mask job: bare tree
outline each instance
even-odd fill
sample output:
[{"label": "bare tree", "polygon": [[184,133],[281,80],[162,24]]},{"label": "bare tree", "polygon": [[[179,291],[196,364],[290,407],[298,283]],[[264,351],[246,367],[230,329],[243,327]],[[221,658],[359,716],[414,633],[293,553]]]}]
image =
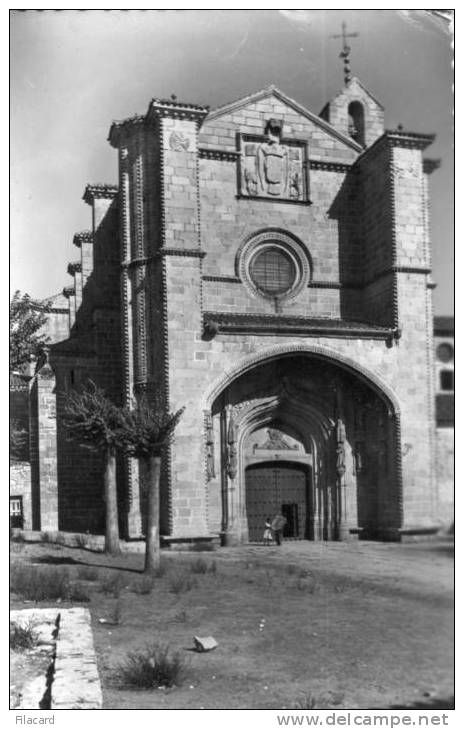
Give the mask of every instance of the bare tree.
[{"label": "bare tree", "polygon": [[151,573],[158,568],[160,560],[160,529],[159,525],[160,515],[159,505],[160,499],[160,477],[162,452],[172,439],[175,429],[182,415],[184,407],[173,414],[167,412],[159,395],[155,395],[151,403],[146,396],[141,397],[131,410],[127,411],[126,424],[126,450],[131,456],[145,460],[147,465],[148,479],[148,498],[145,559],[145,573]]},{"label": "bare tree", "polygon": [[65,408],[65,423],[70,438],[82,446],[102,453],[105,459],[104,488],[106,516],[105,551],[114,555],[120,553],[116,475],[116,451],[125,449],[127,437],[126,411],[116,406],[95,383],[89,381],[86,387],[79,391],[74,390],[68,395]]}]

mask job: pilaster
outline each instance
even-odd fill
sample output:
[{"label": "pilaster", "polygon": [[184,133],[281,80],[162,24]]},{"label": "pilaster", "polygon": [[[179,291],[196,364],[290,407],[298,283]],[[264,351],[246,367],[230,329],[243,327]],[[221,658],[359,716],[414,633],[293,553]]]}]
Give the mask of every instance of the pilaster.
[{"label": "pilaster", "polygon": [[57,531],[59,527],[58,522],[58,496],[57,451],[56,398],[56,381],[54,373],[48,361],[48,352],[45,353],[45,361],[35,375],[31,383],[31,421],[30,425],[31,439],[31,472],[32,494],[32,515],[33,529],[44,531]]}]

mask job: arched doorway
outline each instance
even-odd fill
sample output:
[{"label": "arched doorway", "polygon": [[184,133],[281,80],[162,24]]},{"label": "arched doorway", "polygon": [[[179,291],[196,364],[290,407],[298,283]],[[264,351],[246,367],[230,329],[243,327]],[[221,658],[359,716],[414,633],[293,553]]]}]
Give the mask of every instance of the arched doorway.
[{"label": "arched doorway", "polygon": [[250,542],[262,542],[265,520],[273,517],[277,512],[283,514],[287,521],[284,530],[284,538],[296,540],[310,537],[311,506],[310,473],[308,465],[296,462],[281,460],[272,460],[246,466],[245,476],[246,510],[248,525],[248,536]]},{"label": "arched doorway", "polygon": [[[221,456],[222,530],[225,542],[256,540],[264,529],[264,520],[274,508],[287,509],[292,537],[320,540],[341,540],[357,534],[362,538],[397,539],[401,521],[400,473],[397,454],[398,426],[397,415],[388,397],[363,375],[319,354],[286,353],[253,366],[231,381],[215,399],[211,413],[218,426]],[[268,429],[299,445],[299,451],[292,454],[286,449],[250,454],[258,434]],[[306,496],[301,498],[302,486],[294,498],[285,484],[291,480],[305,482]],[[266,481],[273,484],[266,495],[264,485]]]}]

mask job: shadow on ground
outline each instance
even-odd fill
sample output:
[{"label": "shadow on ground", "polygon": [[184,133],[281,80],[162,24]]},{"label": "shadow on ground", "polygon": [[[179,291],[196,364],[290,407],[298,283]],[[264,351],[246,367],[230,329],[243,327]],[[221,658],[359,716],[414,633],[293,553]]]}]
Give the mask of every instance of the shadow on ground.
[{"label": "shadow on ground", "polygon": [[[440,698],[438,697],[429,699],[425,699],[405,704],[394,704],[382,709],[384,710],[394,710],[392,709],[401,710],[436,710],[441,709],[454,710],[455,704],[454,695],[446,698]],[[376,709],[380,709],[380,707],[373,707]]]}]

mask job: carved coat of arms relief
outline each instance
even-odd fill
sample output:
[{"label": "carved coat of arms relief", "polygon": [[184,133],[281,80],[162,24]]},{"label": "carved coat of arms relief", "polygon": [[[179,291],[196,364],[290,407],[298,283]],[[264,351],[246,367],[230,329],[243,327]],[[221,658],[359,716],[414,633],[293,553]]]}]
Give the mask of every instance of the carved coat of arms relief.
[{"label": "carved coat of arms relief", "polygon": [[244,135],[242,139],[241,186],[241,194],[253,197],[267,197],[277,199],[287,199],[302,202],[305,198],[304,179],[303,175],[304,167],[304,144],[287,144],[281,141],[280,127],[274,127],[269,123],[266,129],[266,138],[262,141],[256,141]]}]

